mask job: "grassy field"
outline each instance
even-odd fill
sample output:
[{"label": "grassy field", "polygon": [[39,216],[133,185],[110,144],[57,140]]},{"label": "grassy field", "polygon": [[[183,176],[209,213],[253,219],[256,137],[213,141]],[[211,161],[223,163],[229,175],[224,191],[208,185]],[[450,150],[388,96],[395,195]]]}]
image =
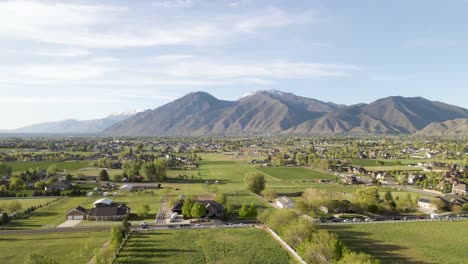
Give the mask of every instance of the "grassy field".
[{"label": "grassy field", "polygon": [[468,221],[460,222],[430,222],[408,223],[370,224],[346,225],[327,226],[328,230],[336,232],[340,237],[341,241],[352,249],[366,252],[378,258],[384,263],[467,263],[468,257],[468,251],[462,248],[466,248],[466,239],[468,236]]},{"label": "grassy field", "polygon": [[100,248],[109,237],[109,232],[91,232],[69,233],[54,233],[10,235],[1,235],[0,240],[0,263],[5,264],[13,264],[22,263],[27,255],[33,253],[49,257],[54,259],[61,263],[79,264],[86,263],[93,255],[96,249]]},{"label": "grassy field", "polygon": [[312,170],[305,168],[259,168],[258,170],[280,180],[286,181],[295,180],[309,180],[328,179],[332,180],[335,179],[335,176],[321,172]]},{"label": "grassy field", "polygon": [[77,198],[66,198],[59,201],[53,203],[49,206],[40,208],[33,212],[27,219],[22,219],[14,220],[5,228],[14,230],[21,229],[36,229],[56,227],[65,221],[65,215],[67,212],[80,205],[87,205],[92,204],[93,198],[83,197]]},{"label": "grassy field", "polygon": [[89,163],[89,161],[82,161],[52,162],[48,161],[32,162],[15,161],[13,162],[2,162],[12,167],[14,173],[15,172],[21,172],[27,170],[31,168],[34,169],[38,168],[42,170],[46,170],[50,165],[54,164],[58,167],[59,171],[67,170],[68,171],[74,171],[83,168],[88,167]]},{"label": "grassy field", "polygon": [[227,263],[231,264],[242,263],[293,263],[285,250],[263,230],[254,228],[233,228],[235,229],[173,230],[169,230],[137,233],[133,234],[131,238],[126,244],[115,263],[124,264],[137,263],[141,264],[150,263]]},{"label": "grassy field", "polygon": [[11,201],[17,201],[21,204],[22,208],[21,210],[24,210],[32,206],[38,206],[46,203],[53,200],[53,198],[39,198],[35,199],[0,199],[0,208],[1,208],[4,206],[2,205]]}]

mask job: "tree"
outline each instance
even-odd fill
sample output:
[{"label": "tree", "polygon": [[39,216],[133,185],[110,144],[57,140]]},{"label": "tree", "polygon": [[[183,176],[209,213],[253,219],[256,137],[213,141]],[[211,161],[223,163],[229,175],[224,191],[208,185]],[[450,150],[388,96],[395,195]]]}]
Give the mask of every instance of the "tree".
[{"label": "tree", "polygon": [[227,199],[227,197],[225,193],[218,193],[216,196],[216,197],[215,201],[223,205],[226,205]]},{"label": "tree", "polygon": [[206,209],[201,203],[195,202],[192,207],[191,210],[191,216],[194,218],[200,218],[206,215]]},{"label": "tree", "polygon": [[141,171],[142,176],[148,181],[153,181],[155,178],[156,180],[157,173],[156,166],[154,162],[145,162],[142,166]]},{"label": "tree", "polygon": [[147,204],[142,204],[144,205],[140,205],[137,211],[137,215],[140,217],[146,218],[147,217],[149,212],[150,212],[150,206]]},{"label": "tree", "polygon": [[39,190],[43,190],[45,188],[46,184],[44,181],[38,181],[34,184],[34,188]]},{"label": "tree", "polygon": [[324,264],[333,263],[337,261],[341,258],[343,248],[341,244],[338,240],[335,234],[328,232],[324,230],[319,230],[312,235],[311,239],[299,245],[298,249],[298,253],[302,256],[305,261],[309,263],[313,263]]},{"label": "tree", "polygon": [[466,203],[462,205],[462,211],[466,213],[468,213],[468,203]]},{"label": "tree", "polygon": [[59,264],[59,262],[54,259],[50,258],[49,257],[37,254],[31,254],[27,256],[24,261],[24,264]]},{"label": "tree", "polygon": [[100,171],[99,176],[99,180],[102,181],[109,181],[109,175],[107,171],[107,170],[104,169]]},{"label": "tree", "polygon": [[280,209],[275,211],[270,215],[266,221],[267,225],[271,228],[277,231],[278,230],[284,225],[288,224],[288,223],[297,218],[298,218],[298,214],[293,210],[289,209]]},{"label": "tree", "polygon": [[253,203],[252,203],[248,206],[245,204],[243,204],[239,212],[239,216],[243,218],[252,217],[256,217],[257,215],[257,210]]},{"label": "tree", "polygon": [[366,188],[362,188],[357,191],[357,199],[358,201],[363,207],[372,212],[377,208],[378,210],[378,205],[380,202],[380,198],[379,191],[377,187],[364,187]]},{"label": "tree", "polygon": [[278,193],[274,190],[272,189],[268,189],[263,191],[263,197],[269,201],[273,201],[274,200],[278,197]]},{"label": "tree", "polygon": [[355,263],[364,264],[378,264],[381,262],[370,255],[360,252],[346,252],[343,257],[338,263],[339,264],[357,264]]},{"label": "tree", "polygon": [[298,246],[308,240],[316,229],[314,224],[310,221],[306,219],[300,218],[292,221],[288,224],[282,227],[280,232],[283,239],[291,246],[297,250]]},{"label": "tree", "polygon": [[191,217],[191,210],[194,203],[193,203],[191,199],[185,199],[184,203],[182,207],[182,213],[186,219]]},{"label": "tree", "polygon": [[462,207],[459,205],[453,205],[451,208],[451,210],[453,213],[458,214],[462,212]]},{"label": "tree", "polygon": [[248,189],[254,193],[259,194],[260,194],[261,191],[265,189],[265,182],[266,182],[263,174],[255,172],[250,172],[252,173],[246,173],[244,179],[245,184]]},{"label": "tree", "polygon": [[3,212],[0,217],[0,221],[2,225],[8,225],[6,224],[10,223],[10,219],[7,213],[5,212]]},{"label": "tree", "polygon": [[110,243],[114,249],[116,249],[122,244],[123,240],[123,234],[121,226],[112,226],[111,230]]},{"label": "tree", "polygon": [[0,176],[11,176],[12,172],[13,172],[12,167],[6,164],[2,163],[0,163]]},{"label": "tree", "polygon": [[49,166],[47,170],[47,176],[52,176],[56,175],[58,171],[58,167],[54,164],[53,164]]},{"label": "tree", "polygon": [[14,177],[10,179],[10,181],[9,188],[13,190],[19,190],[25,188],[25,183],[22,179],[17,177]]},{"label": "tree", "polygon": [[161,159],[156,159],[154,162],[156,170],[156,174],[157,178],[154,180],[159,181],[160,181],[165,179],[167,175],[166,172],[167,166],[167,162],[165,159],[159,158]]}]

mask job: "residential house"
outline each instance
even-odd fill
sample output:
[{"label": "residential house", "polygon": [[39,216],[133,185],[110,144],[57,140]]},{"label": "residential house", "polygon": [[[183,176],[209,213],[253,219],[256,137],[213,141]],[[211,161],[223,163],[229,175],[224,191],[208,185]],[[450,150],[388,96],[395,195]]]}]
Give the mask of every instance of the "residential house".
[{"label": "residential house", "polygon": [[423,181],[425,178],[426,180],[426,176],[422,174],[413,174],[409,175],[407,180],[408,184],[415,184],[419,179],[419,181]]},{"label": "residential house", "polygon": [[458,181],[460,182],[452,187],[452,192],[453,194],[462,195],[467,195],[468,191],[468,185],[465,183],[461,181]]},{"label": "residential house", "polygon": [[134,186],[131,184],[126,184],[122,186],[118,189],[121,191],[129,191],[133,190]]},{"label": "residential house", "polygon": [[45,186],[45,191],[46,191],[61,190],[59,191],[67,190],[71,189],[71,184],[69,181],[61,180],[59,181],[57,181],[46,187]]},{"label": "residential house", "polygon": [[101,220],[105,221],[114,220],[120,220],[130,214],[130,208],[123,204],[119,204],[113,203],[111,199],[103,198],[98,200],[93,203],[94,208],[88,209],[79,206],[72,210],[66,213],[66,220],[85,220],[83,219],[92,220]]},{"label": "residential house", "polygon": [[294,208],[294,204],[295,204],[294,200],[291,199],[285,196],[283,196],[276,199],[276,205],[280,208]]},{"label": "residential house", "polygon": [[423,198],[419,198],[421,199],[418,199],[418,207],[422,208],[423,209],[428,209],[433,211],[437,209],[436,205],[434,205],[431,201],[431,200]]},{"label": "residential house", "polygon": [[392,183],[394,182],[394,178],[390,173],[386,172],[382,173],[379,173],[376,177],[376,179],[380,181],[382,183],[387,183],[385,184]]}]

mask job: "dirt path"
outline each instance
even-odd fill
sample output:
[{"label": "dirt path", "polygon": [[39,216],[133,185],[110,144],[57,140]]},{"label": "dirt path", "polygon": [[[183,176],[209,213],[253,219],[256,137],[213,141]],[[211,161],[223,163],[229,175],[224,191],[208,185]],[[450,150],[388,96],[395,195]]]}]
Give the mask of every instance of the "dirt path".
[{"label": "dirt path", "polygon": [[[100,251],[101,251],[108,247],[109,245],[110,239],[108,239],[108,241],[107,239],[99,250]],[[95,254],[93,255],[92,255],[88,262],[88,264],[93,264],[95,263],[94,258]]]}]

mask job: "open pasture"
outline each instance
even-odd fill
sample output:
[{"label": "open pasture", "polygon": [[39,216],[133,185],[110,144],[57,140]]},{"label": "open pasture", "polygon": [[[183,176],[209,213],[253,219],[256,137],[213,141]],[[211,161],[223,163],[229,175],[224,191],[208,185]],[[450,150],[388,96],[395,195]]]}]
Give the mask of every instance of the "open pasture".
[{"label": "open pasture", "polygon": [[292,263],[291,259],[285,250],[263,230],[254,228],[226,228],[224,229],[200,229],[178,230],[169,230],[134,233],[119,255],[115,263],[123,264],[144,263],[227,263],[231,264],[242,263]]}]

